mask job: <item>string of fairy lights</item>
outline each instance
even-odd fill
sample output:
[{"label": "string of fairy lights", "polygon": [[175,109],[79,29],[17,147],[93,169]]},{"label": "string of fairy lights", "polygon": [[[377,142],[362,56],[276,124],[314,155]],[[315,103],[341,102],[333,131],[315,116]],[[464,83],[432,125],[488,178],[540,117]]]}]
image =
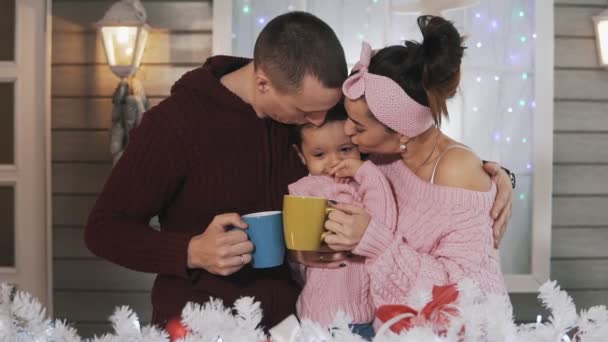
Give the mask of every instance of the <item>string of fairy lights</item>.
[{"label": "string of fairy lights", "polygon": [[[465,31],[468,36],[469,48],[477,51],[476,57],[465,66],[469,78],[477,85],[475,89],[468,88],[469,98],[462,108],[464,115],[463,119],[467,119],[467,111],[472,114],[472,120],[483,120],[484,113],[494,112],[496,116],[493,126],[494,130],[489,131],[500,159],[507,165],[515,170],[520,178],[530,178],[532,174],[532,143],[533,130],[527,130],[532,126],[533,118],[530,114],[534,113],[537,104],[534,98],[533,65],[534,40],[539,37],[534,31],[533,14],[527,10],[526,6],[531,6],[531,2],[524,2],[515,0],[498,6],[493,2],[481,1],[481,5],[458,11],[463,13],[460,21],[468,24]],[[529,199],[531,187],[521,186],[515,197],[524,202]],[[485,93],[492,94],[494,101],[488,101],[484,97]],[[487,89],[496,89],[495,94]],[[504,154],[512,157],[504,158]],[[528,129],[518,129],[524,126]],[[513,158],[514,153],[518,156]]]},{"label": "string of fairy lights", "polygon": [[[491,34],[498,33],[503,27],[518,25],[517,20],[525,21],[530,20],[529,14],[522,4],[521,9],[513,9],[511,14],[516,23],[506,23],[499,17],[502,13],[493,16],[490,8],[471,8],[473,17],[472,24],[476,26],[468,29],[473,39],[469,47],[480,50],[491,49],[494,42],[489,41],[493,36],[486,36],[484,41],[484,34],[476,34],[477,30],[484,28]],[[240,12],[256,25],[260,31],[273,15],[268,14],[268,2],[251,0],[242,0],[236,2],[235,12]],[[377,27],[371,27],[372,7],[380,5],[389,0],[364,0],[361,5],[365,12],[365,16],[361,23],[360,30],[352,32],[359,41],[369,39],[368,35],[370,28],[377,29]],[[511,115],[519,110],[526,109],[534,111],[536,104],[532,94],[523,94],[528,91],[522,90],[522,96],[516,97],[512,103],[507,104],[504,108],[505,114]],[[511,146],[517,143],[528,145],[532,141],[529,136],[514,137],[497,129],[491,133],[493,141],[499,144],[504,143]],[[485,82],[496,82],[498,87],[506,79],[499,67],[499,71],[489,75],[485,72],[472,77],[482,87]],[[307,1],[293,1],[273,2],[271,6],[284,8],[278,11],[307,10]],[[527,33],[515,33],[509,38],[522,44],[529,44],[533,40],[537,39],[537,34],[533,32]],[[521,165],[508,165],[520,175],[531,175],[533,165],[532,161],[526,161]],[[506,70],[510,73],[517,72],[522,82],[532,81],[530,71],[522,67],[516,67]],[[516,66],[520,61],[520,56],[515,51],[507,51],[504,56],[511,66]],[[497,108],[484,108],[479,104],[474,104],[467,110],[480,114]],[[525,190],[517,194],[517,198],[524,200],[528,199],[527,191]],[[402,41],[407,38],[401,34],[398,39]],[[532,89],[530,84],[521,88]],[[237,38],[236,34],[232,34],[233,39]],[[513,1],[515,7],[517,7],[517,1]],[[467,109],[463,108],[465,117]],[[337,32],[344,31],[336,28]],[[529,152],[532,147],[528,146]]]}]

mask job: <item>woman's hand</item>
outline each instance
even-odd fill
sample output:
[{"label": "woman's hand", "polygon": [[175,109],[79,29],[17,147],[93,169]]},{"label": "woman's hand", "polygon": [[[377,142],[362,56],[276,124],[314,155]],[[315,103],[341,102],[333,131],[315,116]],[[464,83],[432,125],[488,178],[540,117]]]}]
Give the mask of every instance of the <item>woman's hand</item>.
[{"label": "woman's hand", "polygon": [[486,162],[483,167],[493,179],[497,186],[497,193],[494,205],[491,210],[491,214],[494,219],[493,232],[495,247],[497,248],[506,231],[508,223],[512,214],[512,195],[513,191],[510,176],[501,168],[499,164],[492,162]]},{"label": "woman's hand", "polygon": [[332,250],[339,251],[351,251],[356,247],[362,238],[369,224],[371,217],[364,208],[353,205],[339,203],[331,206],[335,209],[328,215],[328,219],[325,223],[325,229],[333,233],[326,236],[324,241]]},{"label": "woman's hand", "polygon": [[326,247],[318,251],[302,251],[288,250],[288,255],[291,260],[308,267],[334,269],[346,266],[345,260],[349,257],[347,252],[338,252],[330,250]]}]

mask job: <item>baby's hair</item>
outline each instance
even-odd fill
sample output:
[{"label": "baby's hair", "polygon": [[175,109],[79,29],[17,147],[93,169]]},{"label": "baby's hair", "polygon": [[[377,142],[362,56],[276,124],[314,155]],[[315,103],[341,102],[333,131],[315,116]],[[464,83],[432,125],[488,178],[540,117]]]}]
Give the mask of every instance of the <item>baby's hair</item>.
[{"label": "baby's hair", "polygon": [[[326,118],[322,125],[316,127],[319,128],[329,122],[344,121],[348,120],[348,115],[345,109],[343,100],[340,100],[337,104],[328,111]],[[291,144],[296,145],[301,150],[302,138],[302,130],[305,128],[311,128],[315,127],[312,123],[301,125],[296,125],[292,126],[291,131]]]}]

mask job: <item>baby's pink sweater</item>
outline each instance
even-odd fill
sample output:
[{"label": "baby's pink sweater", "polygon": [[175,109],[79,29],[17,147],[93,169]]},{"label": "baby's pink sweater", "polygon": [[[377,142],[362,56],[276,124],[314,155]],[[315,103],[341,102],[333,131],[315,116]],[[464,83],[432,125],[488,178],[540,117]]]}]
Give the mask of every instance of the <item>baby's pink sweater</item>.
[{"label": "baby's pink sweater", "polygon": [[421,290],[430,290],[433,285],[443,285],[457,282],[468,277],[487,293],[506,293],[504,280],[500,269],[499,252],[493,245],[492,228],[493,220],[489,214],[496,195],[496,187],[494,183],[488,192],[479,192],[456,188],[435,185],[422,180],[409,170],[401,160],[382,162],[379,158],[376,162],[394,189],[398,210],[398,221],[396,229],[377,220],[373,217],[361,241],[353,252],[367,258],[366,266],[370,277],[371,293],[376,307],[386,304],[408,304],[414,293]]},{"label": "baby's pink sweater", "polygon": [[[373,322],[375,314],[375,307],[370,296],[370,279],[363,262],[347,261],[347,266],[339,269],[301,268],[305,281],[302,292],[297,303],[297,311],[300,318],[306,318],[327,325],[333,322],[336,314],[340,310],[349,315],[354,323],[368,323]],[[345,184],[336,183],[333,178],[325,176],[307,176],[289,186],[289,193],[293,195],[321,197],[342,203],[359,204],[366,208],[375,221],[387,227],[395,227],[397,216],[395,200],[390,186],[386,178],[375,165],[367,161],[359,169],[352,182]]]}]

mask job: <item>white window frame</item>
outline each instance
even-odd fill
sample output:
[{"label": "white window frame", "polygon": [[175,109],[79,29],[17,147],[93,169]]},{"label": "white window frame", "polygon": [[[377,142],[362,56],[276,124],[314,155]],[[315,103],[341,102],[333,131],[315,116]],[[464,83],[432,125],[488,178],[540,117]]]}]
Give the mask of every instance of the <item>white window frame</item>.
[{"label": "white window frame", "polygon": [[51,0],[15,0],[15,48],[14,61],[0,61],[0,82],[14,82],[14,163],[10,165],[0,165],[0,185],[14,186],[14,195],[15,263],[14,267],[0,267],[0,281],[15,284],[19,289],[30,293],[41,301],[48,310],[52,313],[52,251],[50,150],[50,102]]}]

